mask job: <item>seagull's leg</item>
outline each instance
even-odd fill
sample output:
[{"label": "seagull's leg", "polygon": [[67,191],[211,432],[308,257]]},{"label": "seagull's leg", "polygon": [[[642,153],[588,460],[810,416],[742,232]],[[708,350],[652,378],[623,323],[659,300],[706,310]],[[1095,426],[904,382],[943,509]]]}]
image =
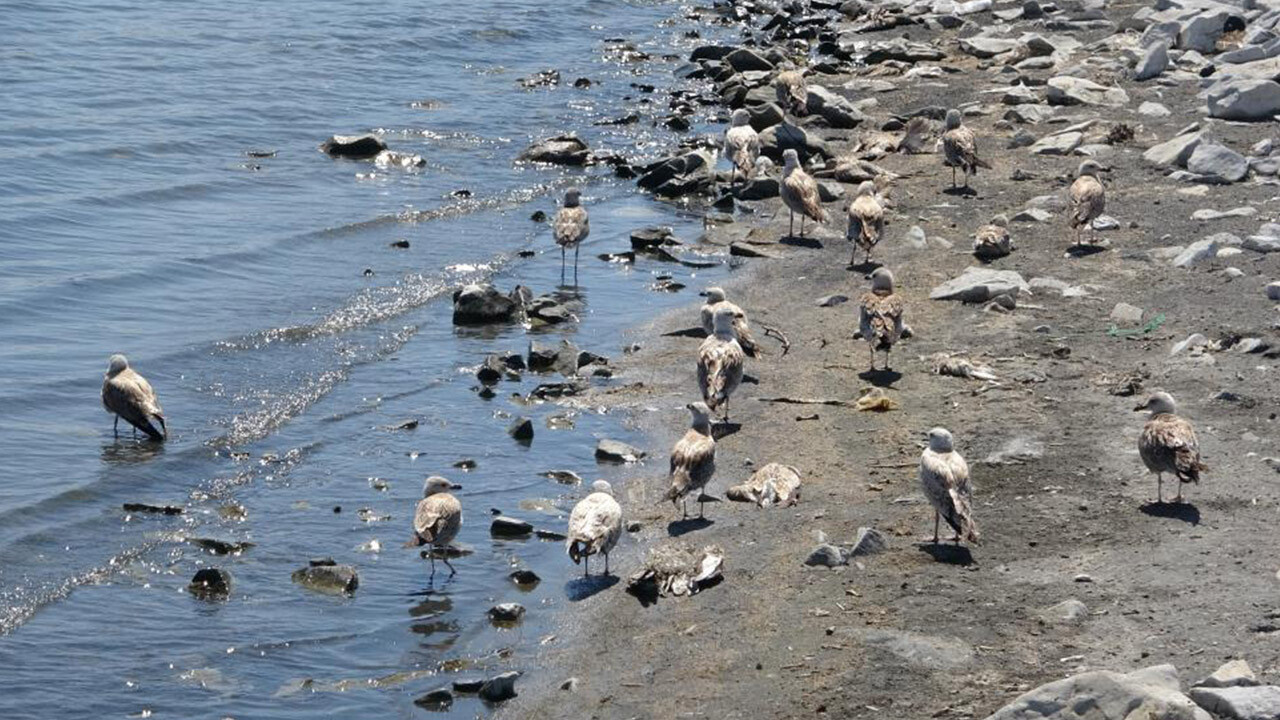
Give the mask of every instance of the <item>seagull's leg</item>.
[{"label": "seagull's leg", "polygon": [[939,544],[939,528],[940,516],[936,509],[935,511],[935,530],[933,540],[933,544]]},{"label": "seagull's leg", "polygon": [[699,519],[704,519],[704,508],[705,504],[701,499],[701,495],[700,493],[699,504]]},{"label": "seagull's leg", "polygon": [[681,497],[682,516],[682,520],[688,518],[687,511],[687,502],[686,498]]},{"label": "seagull's leg", "polygon": [[789,209],[789,231],[788,236],[794,236],[794,211]]},{"label": "seagull's leg", "polygon": [[868,344],[869,349],[870,363],[870,370],[874,372],[875,368],[875,348],[873,342]]},{"label": "seagull's leg", "polygon": [[1157,473],[1158,491],[1158,504],[1163,504],[1162,493],[1162,473]]},{"label": "seagull's leg", "polygon": [[436,570],[435,565],[435,559],[434,548],[430,547],[428,549],[428,556],[430,560],[431,565],[431,569],[430,578],[433,578]]},{"label": "seagull's leg", "polygon": [[604,553],[605,565],[604,575],[607,577],[609,574],[609,552]]},{"label": "seagull's leg", "polygon": [[564,282],[565,273],[566,255],[566,251],[564,246],[562,244],[561,248],[562,252],[562,262],[561,283],[563,286]]},{"label": "seagull's leg", "polygon": [[952,188],[956,187],[956,168],[953,164],[951,167],[953,173],[952,180]]},{"label": "seagull's leg", "polygon": [[1179,481],[1178,488],[1178,492],[1175,498],[1175,502],[1180,504],[1184,502],[1182,494],[1182,483],[1183,482]]},{"label": "seagull's leg", "polygon": [[806,216],[802,214],[801,221],[800,233],[800,237],[802,238],[806,237],[805,232],[805,226]]},{"label": "seagull's leg", "polygon": [[118,427],[119,415],[116,415],[114,420],[113,427],[113,432],[114,436],[118,438]]},{"label": "seagull's leg", "polygon": [[584,565],[584,578],[589,577],[589,559],[590,555],[583,555]]},{"label": "seagull's leg", "polygon": [[579,249],[580,245],[575,245],[575,263],[574,267],[575,271],[574,275],[575,283],[575,289],[578,284],[578,271]]},{"label": "seagull's leg", "polygon": [[450,576],[456,575],[456,570],[451,564],[446,556],[442,555],[441,559],[444,563],[450,570]]}]

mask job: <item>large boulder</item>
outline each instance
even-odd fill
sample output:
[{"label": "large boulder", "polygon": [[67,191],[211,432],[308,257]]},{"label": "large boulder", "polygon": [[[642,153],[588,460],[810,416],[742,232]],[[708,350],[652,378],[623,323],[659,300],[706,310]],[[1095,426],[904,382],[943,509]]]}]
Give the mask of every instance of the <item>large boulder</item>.
[{"label": "large boulder", "polygon": [[1163,43],[1150,44],[1134,68],[1134,80],[1141,81],[1157,77],[1165,71],[1169,65],[1168,47]]},{"label": "large boulder", "polygon": [[1203,140],[1203,132],[1188,132],[1152,147],[1143,153],[1143,159],[1148,163],[1160,168],[1184,167],[1191,155]]},{"label": "large boulder", "polygon": [[1191,154],[1187,161],[1187,170],[1215,182],[1224,183],[1233,183],[1244,179],[1248,172],[1248,160],[1242,155],[1219,143],[1200,143]]},{"label": "large boulder", "polygon": [[372,134],[363,134],[350,136],[338,135],[332,136],[319,146],[322,151],[333,157],[342,157],[354,159],[366,159],[373,158],[383,151],[387,149],[386,143],[380,138]]},{"label": "large boulder", "polygon": [[1019,273],[1009,270],[998,270],[970,266],[959,276],[933,289],[930,294],[930,300],[954,300],[973,303],[981,303],[1002,295],[1016,297],[1020,291],[1029,290],[1029,286]]},{"label": "large boulder", "polygon": [[756,52],[746,48],[739,48],[732,51],[723,57],[723,61],[738,72],[761,71],[765,72],[774,70],[774,64]]},{"label": "large boulder", "polygon": [[519,311],[521,305],[518,294],[504,295],[489,283],[467,285],[454,292],[453,324],[458,325],[474,325],[508,321],[513,319]]},{"label": "large boulder", "polygon": [[785,121],[785,115],[782,109],[774,102],[767,102],[762,104],[746,105],[745,108],[749,114],[751,127],[759,132]]},{"label": "large boulder", "polygon": [[704,150],[693,150],[680,155],[666,158],[643,168],[637,183],[640,187],[650,191],[657,195],[668,197],[676,197],[701,191],[711,187],[714,181],[714,164],[710,155]]},{"label": "large boulder", "polygon": [[1280,112],[1280,83],[1268,79],[1228,78],[1216,83],[1205,92],[1210,117],[1241,121],[1270,121]]},{"label": "large boulder", "polygon": [[1221,687],[1217,688],[1199,687],[1190,690],[1191,699],[1202,708],[1218,717],[1242,720],[1273,720],[1280,717],[1280,687],[1272,686],[1254,686],[1250,687]]},{"label": "large boulder", "polygon": [[1050,105],[1088,105],[1118,107],[1127,105],[1129,101],[1127,93],[1121,88],[1104,86],[1086,79],[1069,76],[1057,76],[1049,79],[1046,97]]},{"label": "large boulder", "polygon": [[572,166],[585,165],[589,159],[588,144],[571,134],[554,137],[536,142],[524,150],[517,159],[522,161]]},{"label": "large boulder", "polygon": [[1215,52],[1217,40],[1223,35],[1226,24],[1232,13],[1223,8],[1205,10],[1183,24],[1178,39],[1178,47],[1187,50],[1194,50],[1203,54]]},{"label": "large boulder", "polygon": [[910,42],[902,39],[896,39],[880,42],[876,42],[867,47],[864,59],[866,64],[876,64],[892,60],[912,63],[922,61],[936,62],[947,58],[946,53],[940,49],[927,44]]},{"label": "large boulder", "polygon": [[809,85],[806,103],[807,109],[810,114],[819,116],[826,120],[831,127],[841,129],[849,129],[857,127],[867,117],[848,100],[819,85]]},{"label": "large boulder", "polygon": [[809,132],[789,122],[784,122],[767,129],[760,134],[761,146],[761,154],[781,165],[783,161],[782,156],[786,149],[795,149],[803,164],[813,157],[830,158],[832,154],[826,142]]},{"label": "large boulder", "polygon": [[1019,697],[987,718],[987,720],[1079,720],[1083,718],[1113,718],[1117,719],[1158,718],[1185,720],[1212,720],[1210,715],[1198,707],[1182,692],[1175,668],[1171,665],[1160,665],[1124,674],[1108,671],[1089,672],[1043,685]]}]

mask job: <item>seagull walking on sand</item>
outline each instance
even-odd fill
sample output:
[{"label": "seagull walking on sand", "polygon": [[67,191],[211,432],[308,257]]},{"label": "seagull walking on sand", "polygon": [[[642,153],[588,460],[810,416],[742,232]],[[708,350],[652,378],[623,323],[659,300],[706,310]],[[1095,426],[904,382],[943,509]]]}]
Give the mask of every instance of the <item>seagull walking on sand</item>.
[{"label": "seagull walking on sand", "polygon": [[566,547],[569,556],[576,565],[581,560],[584,567],[584,577],[589,576],[589,556],[594,555],[603,555],[605,563],[604,575],[609,576],[608,560],[610,552],[622,535],[622,509],[613,496],[610,484],[603,480],[596,480],[592,485],[593,492],[577,503],[572,510],[569,520]]},{"label": "seagull walking on sand", "polygon": [[562,271],[561,280],[563,285],[566,259],[565,255],[567,247],[572,247],[575,252],[574,274],[575,286],[577,282],[579,244],[587,238],[590,230],[588,212],[581,206],[580,189],[572,188],[566,192],[562,207],[557,213],[553,222],[553,231],[555,240],[562,250]]},{"label": "seagull walking on sand", "polygon": [[[450,491],[462,488],[440,476],[431,476],[424,482],[424,496],[417,504],[413,522],[414,535],[406,546],[430,546],[428,554],[431,560],[431,574],[434,578],[436,551],[446,549],[458,533],[462,525],[462,508],[460,502]],[[456,573],[446,554],[441,553],[441,559],[450,570],[450,576]]]},{"label": "seagull walking on sand", "polygon": [[904,328],[903,316],[904,305],[900,297],[894,293],[894,275],[886,268],[880,267],[871,274],[872,288],[859,298],[860,314],[859,328],[862,338],[869,344],[871,363],[871,371],[875,371],[875,354],[878,349],[885,352],[885,371],[889,370],[889,354],[893,345],[902,337]]},{"label": "seagull walking on sand", "polygon": [[978,157],[976,150],[976,140],[973,131],[962,123],[962,117],[960,111],[954,108],[947,111],[945,118],[945,131],[942,137],[945,164],[953,170],[952,187],[955,187],[955,168],[961,168],[964,173],[964,187],[969,188],[969,174],[976,174],[978,168],[992,168],[987,162]]},{"label": "seagull walking on sand", "polygon": [[1071,204],[1070,227],[1075,230],[1075,244],[1080,246],[1082,229],[1086,227],[1090,230],[1091,242],[1096,238],[1093,222],[1105,210],[1105,190],[1097,175],[1104,168],[1094,160],[1085,160],[1078,168],[1076,178],[1069,190]]},{"label": "seagull walking on sand", "polygon": [[728,400],[741,382],[743,375],[745,353],[735,337],[734,322],[742,317],[742,312],[735,307],[721,305],[713,313],[713,333],[704,340],[699,349],[697,365],[698,382],[704,401],[711,411],[723,406],[725,421],[729,419]]},{"label": "seagull walking on sand", "polygon": [[861,248],[866,252],[865,262],[870,262],[871,251],[878,243],[882,237],[884,225],[884,209],[876,197],[876,187],[873,181],[864,181],[858,187],[857,196],[848,208],[848,225],[846,237],[850,241],[855,243],[855,248],[849,264],[854,265],[857,248]]},{"label": "seagull walking on sand", "polygon": [[[118,423],[121,416],[134,428],[134,432],[141,430],[153,440],[162,441],[167,438],[167,429],[164,415],[154,390],[146,379],[131,368],[125,355],[115,354],[110,357],[108,370],[105,375],[101,393],[101,400],[106,411],[115,415],[112,432],[118,437]],[[151,421],[158,423],[159,430]]]},{"label": "seagull walking on sand", "polygon": [[687,517],[686,497],[690,494],[698,491],[699,517],[703,517],[704,501],[702,492],[715,472],[715,441],[711,433],[711,410],[704,402],[695,402],[686,406],[692,417],[691,427],[673,448],[670,458],[670,488],[663,498],[675,504],[678,500],[682,508],[682,519]]},{"label": "seagull walking on sand", "polygon": [[922,453],[919,466],[919,477],[924,493],[935,510],[934,545],[939,543],[939,521],[943,518],[955,532],[954,542],[958,544],[962,539],[975,544],[979,542],[979,531],[971,515],[972,487],[970,483],[968,466],[963,457],[954,450],[952,434],[944,428],[938,427],[928,431],[929,446]]},{"label": "seagull walking on sand", "polygon": [[784,163],[783,180],[780,186],[781,199],[790,211],[789,235],[794,236],[794,217],[796,213],[801,213],[801,228],[800,237],[804,237],[804,227],[805,217],[824,224],[828,219],[826,211],[822,206],[817,181],[800,166],[799,158],[795,149],[786,149],[783,154]]},{"label": "seagull walking on sand", "polygon": [[774,87],[778,104],[785,112],[789,112],[798,117],[805,116],[808,112],[807,108],[808,92],[807,83],[803,75],[798,70],[785,70],[777,75],[774,80]]},{"label": "seagull walking on sand", "polygon": [[1143,404],[1135,408],[1135,411],[1148,410],[1150,415],[1139,438],[1139,453],[1148,470],[1157,474],[1158,502],[1163,503],[1162,495],[1163,473],[1172,473],[1179,481],[1178,493],[1174,502],[1183,502],[1182,485],[1188,483],[1199,483],[1200,473],[1208,471],[1208,467],[1201,462],[1198,441],[1192,425],[1188,420],[1177,415],[1174,398],[1167,392],[1156,392]]},{"label": "seagull walking on sand", "polygon": [[760,142],[759,135],[750,123],[750,114],[745,108],[733,111],[730,127],[726,131],[723,146],[724,155],[732,162],[734,167],[731,183],[736,182],[738,172],[742,173],[744,180],[750,178],[760,152]]},{"label": "seagull walking on sand", "polygon": [[1003,215],[997,215],[992,219],[991,223],[980,227],[975,234],[973,254],[981,260],[988,261],[1009,255],[1014,248],[1008,230],[1008,218]]},{"label": "seagull walking on sand", "polygon": [[763,354],[750,330],[748,321],[744,311],[737,305],[727,301],[725,291],[718,287],[709,287],[700,294],[707,299],[701,308],[701,324],[708,337],[714,333],[714,313],[720,307],[728,307],[734,312],[733,330],[735,337],[746,355],[753,358]]}]

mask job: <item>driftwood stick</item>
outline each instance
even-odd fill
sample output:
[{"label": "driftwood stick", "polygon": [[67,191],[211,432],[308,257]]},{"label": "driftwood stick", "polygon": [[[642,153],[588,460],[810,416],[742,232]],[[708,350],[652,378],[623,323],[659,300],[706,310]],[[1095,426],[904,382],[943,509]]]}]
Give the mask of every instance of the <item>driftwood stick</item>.
[{"label": "driftwood stick", "polygon": [[854,407],[853,403],[837,399],[821,398],[802,398],[780,397],[761,397],[756,399],[762,402],[808,405],[822,405],[846,407]]},{"label": "driftwood stick", "polygon": [[782,346],[782,355],[786,355],[791,347],[791,343],[785,334],[777,328],[761,322],[756,322],[764,331],[765,335],[779,340]]}]

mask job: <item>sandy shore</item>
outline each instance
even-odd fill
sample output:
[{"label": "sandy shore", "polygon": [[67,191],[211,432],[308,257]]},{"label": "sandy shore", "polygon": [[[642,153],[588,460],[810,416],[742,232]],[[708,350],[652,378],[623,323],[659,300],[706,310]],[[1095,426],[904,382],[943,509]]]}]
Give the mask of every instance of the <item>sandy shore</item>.
[{"label": "sandy shore", "polygon": [[[1267,617],[1277,606],[1277,474],[1262,458],[1280,455],[1274,357],[1231,350],[1170,355],[1171,346],[1194,332],[1210,338],[1259,337],[1280,347],[1265,284],[1280,274],[1280,254],[1243,253],[1177,269],[1164,250],[1222,231],[1246,237],[1272,214],[1275,186],[1253,182],[1211,187],[1173,181],[1141,161],[1142,151],[1202,117],[1194,85],[1117,82],[1131,97],[1123,107],[1060,107],[1057,117],[1098,121],[1085,134],[1100,138],[1122,122],[1137,134],[1105,155],[1108,213],[1120,221],[1101,252],[1080,257],[1064,254],[1072,238],[1062,211],[1044,223],[1012,223],[1016,251],[990,267],[1061,281],[1079,293],[1037,289],[1009,313],[928,298],[931,289],[978,263],[968,252],[973,231],[999,211],[1013,215],[1038,195],[1062,196],[1080,157],[1035,156],[1006,146],[1020,126],[996,127],[1007,107],[983,91],[1009,84],[999,65],[959,53],[956,33],[913,26],[859,37],[907,36],[946,50],[947,87],[890,77],[898,89],[878,94],[865,130],[926,105],[946,107],[984,100],[968,118],[993,169],[974,179],[975,195],[951,194],[940,154],[890,154],[877,162],[900,177],[887,192],[895,205],[877,259],[895,272],[914,336],[894,349],[894,374],[867,374],[867,346],[852,337],[866,268],[849,269],[843,200],[826,205],[834,221],[818,233],[820,248],[784,243],[787,217],[776,200],[742,204],[736,222],[711,228],[704,242],[750,241],[777,258],[745,260],[729,294],[754,320],[781,328],[792,344],[785,355],[773,339],[761,339],[768,355],[747,365],[758,384],[745,384],[732,403],[739,430],[719,440],[715,496],[770,461],[800,468],[805,492],[797,508],[764,510],[730,501],[709,505],[707,526],[677,523],[679,513],[658,502],[666,486],[666,455],[688,423],[682,405],[696,397],[695,340],[662,334],[697,324],[697,302],[634,332],[640,350],[620,360],[616,388],[588,399],[626,413],[649,433],[648,459],[617,489],[627,518],[641,523],[615,554],[613,566],[625,579],[648,548],[673,540],[725,549],[725,580],[704,592],[643,607],[619,585],[566,605],[559,639],[545,646],[503,716],[529,718],[985,717],[1028,688],[1087,669],[1125,670],[1172,662],[1187,680],[1201,677],[1229,658],[1246,657],[1264,682],[1280,680],[1280,637]],[[1184,506],[1154,505],[1156,485],[1136,455],[1143,419],[1133,407],[1155,387],[1173,393],[1196,426],[1209,472]],[[938,424],[951,429],[972,470],[983,543],[969,550],[931,547],[932,513],[919,490],[915,470],[924,432]],[[821,533],[835,543],[851,543],[860,527],[874,527],[888,537],[889,550],[836,569],[803,565]],[[852,399],[874,384],[885,388],[899,408],[885,413],[759,401],[763,397]],[[933,355],[958,352],[995,370],[994,383],[933,374]],[[1112,308],[1123,301],[1165,319],[1150,331],[1112,336]],[[1243,152],[1274,126],[1214,122],[1214,138]],[[1191,221],[1194,210],[1254,206],[1257,216]],[[861,132],[810,128],[841,149]],[[1139,115],[1135,108],[1150,99],[1174,110],[1164,119]],[[1067,621],[1051,608],[1072,598],[1084,604],[1084,613]],[[1142,5],[1121,3],[1105,11],[1117,23]],[[832,75],[810,80],[837,89],[855,75]],[[831,308],[815,302],[835,292],[855,300]],[[905,240],[914,225],[929,237],[923,249]],[[1076,35],[1086,43],[1112,34],[1103,30]],[[1012,181],[1015,169],[1034,177]]]}]

